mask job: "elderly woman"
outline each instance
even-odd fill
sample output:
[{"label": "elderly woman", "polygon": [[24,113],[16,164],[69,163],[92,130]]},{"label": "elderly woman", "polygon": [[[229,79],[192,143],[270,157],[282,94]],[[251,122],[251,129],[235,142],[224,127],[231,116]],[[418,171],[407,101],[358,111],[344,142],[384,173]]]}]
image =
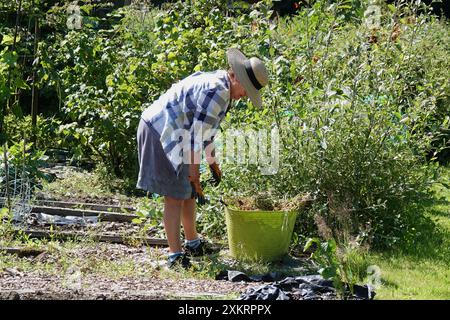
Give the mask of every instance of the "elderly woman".
[{"label": "elderly woman", "polygon": [[[168,267],[181,266],[187,268],[191,265],[188,256],[198,256],[210,253],[210,249],[199,236],[196,229],[196,199],[199,204],[204,204],[204,196],[200,183],[199,165],[203,148],[205,151],[206,159],[216,183],[220,182],[222,174],[214,155],[214,135],[229,108],[231,101],[249,97],[254,106],[261,107],[262,102],[259,90],[268,83],[268,73],[262,61],[255,57],[248,59],[237,49],[228,49],[227,56],[231,69],[227,71],[219,70],[212,72],[197,72],[175,84],[143,112],[137,132],[139,167],[138,188],[164,196],[164,225],[169,247]],[[180,241],[180,227],[182,223],[185,236],[184,252]]]}]

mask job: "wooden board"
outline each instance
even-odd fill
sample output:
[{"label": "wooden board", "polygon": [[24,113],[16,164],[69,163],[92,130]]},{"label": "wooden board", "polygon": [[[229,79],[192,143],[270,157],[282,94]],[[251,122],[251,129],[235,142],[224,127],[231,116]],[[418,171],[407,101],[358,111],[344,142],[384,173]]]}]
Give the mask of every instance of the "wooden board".
[{"label": "wooden board", "polygon": [[[34,200],[29,203],[32,205],[46,207],[66,208],[73,209],[79,209],[86,210],[107,212],[118,213],[126,213],[124,214],[133,213],[136,211],[136,207],[126,206],[121,206],[101,204],[88,203],[72,202],[61,201],[47,200],[41,200]],[[0,204],[6,203],[7,199],[4,197],[0,197]],[[13,201],[15,200],[11,199]]]},{"label": "wooden board", "polygon": [[36,206],[56,207],[63,208],[80,209],[84,209],[96,211],[114,212],[119,213],[132,213],[136,211],[136,207],[126,206],[119,206],[113,205],[97,204],[89,203],[69,202],[61,201],[45,200],[39,200],[35,201]]},{"label": "wooden board", "polygon": [[[113,243],[126,244],[128,239],[123,237],[119,235],[103,235],[101,234],[97,235],[89,234],[85,232],[59,231],[52,231],[27,229],[23,230],[17,229],[14,231],[17,233],[23,233],[27,235],[31,238],[35,238],[42,239],[42,238],[49,239],[53,238],[63,240],[78,238],[91,238],[98,241],[105,242]],[[145,244],[151,246],[168,246],[167,239],[146,238],[138,237],[134,237],[131,239],[141,241]]]},{"label": "wooden board", "polygon": [[124,214],[109,212],[91,210],[83,209],[59,208],[55,207],[39,206],[35,206],[32,208],[32,212],[50,214],[48,215],[71,216],[81,217],[92,216],[98,216],[101,221],[118,222],[133,222],[131,221],[139,216],[132,214]]},{"label": "wooden board", "polygon": [[45,252],[45,250],[30,248],[25,248],[27,247],[22,248],[18,247],[0,247],[0,252],[5,252],[11,254],[15,254],[19,256],[19,257],[36,256],[44,252]]}]

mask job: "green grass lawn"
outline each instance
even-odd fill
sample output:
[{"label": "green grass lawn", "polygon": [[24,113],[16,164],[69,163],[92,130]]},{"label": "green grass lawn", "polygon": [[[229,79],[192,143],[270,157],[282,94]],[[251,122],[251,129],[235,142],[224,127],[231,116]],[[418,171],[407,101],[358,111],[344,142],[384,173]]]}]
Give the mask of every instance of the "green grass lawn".
[{"label": "green grass lawn", "polygon": [[[370,261],[381,268],[381,279],[382,285],[376,290],[377,294],[376,299],[421,299],[425,300],[432,299],[450,299],[450,190],[442,185],[437,184],[433,187],[436,192],[437,198],[435,203],[431,206],[427,213],[436,223],[438,227],[437,231],[433,234],[428,234],[423,241],[407,254],[403,253],[392,253],[370,254]],[[446,177],[450,176],[447,170]]]}]

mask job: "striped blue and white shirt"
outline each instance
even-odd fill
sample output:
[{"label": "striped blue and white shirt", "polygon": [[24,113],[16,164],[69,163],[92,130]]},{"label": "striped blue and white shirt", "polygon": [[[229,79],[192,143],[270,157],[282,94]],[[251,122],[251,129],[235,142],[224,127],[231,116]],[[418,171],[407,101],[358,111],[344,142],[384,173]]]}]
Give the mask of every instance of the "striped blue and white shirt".
[{"label": "striped blue and white shirt", "polygon": [[230,101],[230,85],[227,73],[224,69],[213,72],[197,72],[175,84],[157,100],[145,109],[141,117],[145,122],[149,124],[159,133],[162,147],[177,174],[182,163],[190,163],[186,151],[200,151],[212,142],[219,126],[224,117]]}]

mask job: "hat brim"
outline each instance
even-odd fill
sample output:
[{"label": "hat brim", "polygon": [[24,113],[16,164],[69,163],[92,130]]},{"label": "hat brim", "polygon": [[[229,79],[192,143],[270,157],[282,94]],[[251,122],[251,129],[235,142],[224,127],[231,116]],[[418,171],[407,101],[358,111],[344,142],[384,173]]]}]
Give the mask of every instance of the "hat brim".
[{"label": "hat brim", "polygon": [[227,57],[228,61],[238,80],[241,83],[253,105],[256,107],[261,108],[262,104],[262,100],[261,96],[260,91],[255,88],[247,74],[245,67],[245,63],[248,59],[246,58],[244,54],[237,49],[232,48],[232,49],[227,50]]}]

